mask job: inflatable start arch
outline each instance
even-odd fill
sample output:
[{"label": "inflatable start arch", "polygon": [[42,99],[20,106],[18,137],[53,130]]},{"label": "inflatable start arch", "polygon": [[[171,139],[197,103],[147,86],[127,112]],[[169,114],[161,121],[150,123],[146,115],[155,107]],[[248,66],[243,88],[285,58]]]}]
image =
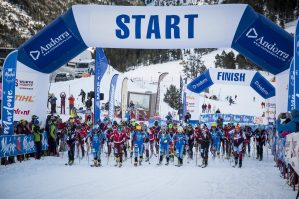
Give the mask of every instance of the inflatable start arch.
[{"label": "inflatable start arch", "polygon": [[66,13],[58,18],[22,45],[9,56],[17,57],[16,64],[11,65],[12,61],[6,62],[5,74],[9,78],[4,78],[3,85],[3,123],[6,129],[5,133],[11,132],[14,115],[14,105],[15,87],[11,80],[25,78],[19,74],[27,73],[26,77],[32,87],[31,94],[34,99],[30,101],[35,103],[30,110],[31,115],[45,113],[47,90],[48,78],[46,74],[51,73],[77,55],[88,47],[117,48],[132,48],[161,49],[184,48],[225,48],[230,47],[236,50],[272,74],[277,74],[289,68],[293,55],[293,37],[268,19],[254,11],[250,6],[243,4],[233,5],[222,5],[169,7],[145,7],[82,5],[72,6]]}]

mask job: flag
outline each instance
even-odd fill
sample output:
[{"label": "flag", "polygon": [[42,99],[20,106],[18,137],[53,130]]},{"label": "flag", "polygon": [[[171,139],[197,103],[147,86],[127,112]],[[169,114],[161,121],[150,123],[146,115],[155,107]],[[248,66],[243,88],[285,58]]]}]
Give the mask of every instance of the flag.
[{"label": "flag", "polygon": [[95,57],[96,57],[95,64],[95,68],[94,87],[95,96],[94,101],[94,121],[97,122],[100,118],[100,110],[101,112],[100,105],[100,86],[101,80],[104,75],[106,71],[108,66],[108,62],[106,57],[104,53],[102,48],[96,48],[96,53]]}]

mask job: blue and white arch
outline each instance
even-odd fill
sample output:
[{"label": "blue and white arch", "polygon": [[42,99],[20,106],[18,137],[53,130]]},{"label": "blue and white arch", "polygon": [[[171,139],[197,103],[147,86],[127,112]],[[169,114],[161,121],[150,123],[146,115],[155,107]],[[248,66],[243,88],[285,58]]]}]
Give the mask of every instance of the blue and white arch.
[{"label": "blue and white arch", "polygon": [[[272,74],[277,74],[289,68],[293,55],[293,37],[268,19],[254,11],[250,6],[243,4],[226,4],[222,5],[191,6],[175,7],[144,7],[85,5],[74,5],[63,15],[59,17],[27,41],[17,49],[17,73],[24,70],[34,73],[47,74],[53,72],[88,47],[115,48],[164,49],[181,48],[214,48],[231,47],[239,52]],[[48,81],[46,74],[36,81],[37,86],[41,84],[47,87]],[[39,89],[35,91],[40,96],[47,96],[47,89]],[[35,101],[45,100],[39,98]]]}]

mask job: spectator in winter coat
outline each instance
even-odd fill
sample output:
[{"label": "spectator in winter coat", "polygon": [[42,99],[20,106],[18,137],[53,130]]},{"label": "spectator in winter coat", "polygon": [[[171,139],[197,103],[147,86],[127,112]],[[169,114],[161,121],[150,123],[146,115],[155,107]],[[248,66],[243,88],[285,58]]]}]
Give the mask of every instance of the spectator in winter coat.
[{"label": "spectator in winter coat", "polygon": [[85,104],[88,111],[89,110],[90,110],[92,106],[92,101],[90,97],[89,96]]},{"label": "spectator in winter coat", "polygon": [[40,130],[40,127],[37,125],[36,125],[33,131],[34,139],[34,141],[36,149],[36,159],[40,159],[41,158],[42,144],[42,134]]},{"label": "spectator in winter coat", "polygon": [[287,131],[290,133],[297,132],[299,132],[299,110],[292,110],[291,113],[291,121],[285,124],[281,124],[282,114],[279,114],[276,123],[276,128],[279,135],[279,137],[281,133]]},{"label": "spectator in winter coat", "polygon": [[69,114],[71,114],[71,113],[74,108],[74,103],[75,99],[72,94],[68,99],[69,101]]},{"label": "spectator in winter coat", "polygon": [[56,112],[56,103],[57,99],[53,93],[49,99],[49,100],[51,107],[51,114],[57,113]]},{"label": "spectator in winter coat", "polygon": [[81,99],[83,105],[85,101],[86,94],[82,88],[81,91],[79,95],[80,96],[82,96]]},{"label": "spectator in winter coat", "polygon": [[209,102],[208,107],[208,113],[211,113],[211,104]]},{"label": "spectator in winter coat", "polygon": [[66,96],[65,92],[61,92],[60,94],[61,102],[61,109],[60,114],[65,114],[65,104]]}]

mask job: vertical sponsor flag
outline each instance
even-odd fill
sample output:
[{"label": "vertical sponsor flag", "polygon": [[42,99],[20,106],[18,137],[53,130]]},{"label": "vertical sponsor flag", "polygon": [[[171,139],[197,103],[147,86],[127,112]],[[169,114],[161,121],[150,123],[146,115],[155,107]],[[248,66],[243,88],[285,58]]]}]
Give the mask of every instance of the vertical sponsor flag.
[{"label": "vertical sponsor flag", "polygon": [[158,83],[157,92],[156,101],[156,105],[155,109],[156,107],[155,111],[156,115],[159,115],[159,111],[160,95],[160,84],[161,82],[165,77],[168,73],[169,72],[165,72],[163,73],[159,76]]},{"label": "vertical sponsor flag", "polygon": [[180,104],[179,115],[179,119],[182,120],[183,118],[183,95],[182,97],[183,93],[184,84],[183,81],[182,76],[180,76],[180,95],[179,93],[180,98],[179,100]]},{"label": "vertical sponsor flag", "polygon": [[12,135],[14,132],[13,124],[14,120],[14,114],[15,94],[15,90],[16,72],[16,68],[18,52],[19,51],[15,50],[8,55],[4,62],[3,68],[3,72],[2,77],[3,77],[2,90],[2,105],[1,109],[2,113],[2,117],[3,133],[7,135]]},{"label": "vertical sponsor flag", "polygon": [[106,57],[104,53],[102,48],[96,48],[96,53],[95,68],[94,87],[95,92],[94,105],[95,103],[94,110],[94,121],[97,122],[100,118],[100,110],[101,112],[100,105],[100,83],[102,78],[106,71],[108,66],[108,62]]},{"label": "vertical sponsor flag", "polygon": [[119,75],[117,74],[116,74],[112,77],[111,81],[109,95],[109,103],[108,116],[111,122],[112,120],[113,122],[115,111],[114,103],[115,101],[115,93],[117,80]]},{"label": "vertical sponsor flag", "polygon": [[294,86],[295,82],[294,67],[294,59],[291,63],[289,76],[288,91],[288,111],[290,111],[294,109],[295,107],[294,108],[295,103]]},{"label": "vertical sponsor flag", "polygon": [[297,20],[296,31],[294,39],[295,39],[294,46],[294,54],[295,52],[294,61],[294,92],[295,104],[294,109],[299,110],[299,24],[299,20]]},{"label": "vertical sponsor flag", "polygon": [[121,106],[122,118],[124,121],[126,111],[127,109],[127,102],[128,94],[128,90],[127,86],[128,78],[124,78],[122,83],[121,98]]},{"label": "vertical sponsor flag", "polygon": [[187,92],[186,94],[186,89],[185,85],[187,85],[187,78],[185,78],[184,90],[183,97],[183,117],[186,115],[187,111],[187,105],[186,98]]}]

